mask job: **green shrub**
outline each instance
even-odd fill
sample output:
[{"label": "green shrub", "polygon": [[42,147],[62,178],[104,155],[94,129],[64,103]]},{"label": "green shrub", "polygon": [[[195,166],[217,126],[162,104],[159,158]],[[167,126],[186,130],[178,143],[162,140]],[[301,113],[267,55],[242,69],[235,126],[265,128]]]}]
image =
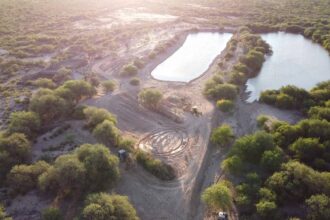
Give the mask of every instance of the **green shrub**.
[{"label": "green shrub", "polygon": [[230,76],[231,78],[230,77],[230,82],[236,85],[243,85],[245,83],[246,79],[245,74],[243,72],[239,72],[233,71],[235,72],[232,72]]},{"label": "green shrub", "polygon": [[209,207],[215,210],[228,210],[231,208],[232,202],[232,194],[230,189],[227,183],[223,181],[220,182],[215,184],[211,186],[206,189],[205,190],[202,195],[202,201]]},{"label": "green shrub", "polygon": [[22,111],[18,112],[15,112],[10,115],[9,123],[9,127],[8,127],[10,132],[13,133],[17,132],[18,133],[22,133],[29,137],[34,137],[38,132],[40,128],[41,124],[41,122],[39,116],[35,112],[31,112]]},{"label": "green shrub", "polygon": [[76,103],[81,100],[84,97],[90,97],[94,95],[96,91],[95,90],[90,83],[87,82],[83,80],[68,80],[70,81],[66,81],[61,87],[62,87],[69,90],[73,96],[74,100],[74,104],[78,104]]},{"label": "green shrub", "polygon": [[257,212],[260,216],[265,218],[268,217],[274,216],[276,209],[277,211],[277,206],[275,202],[273,201],[269,201],[263,200],[259,202],[256,205]]},{"label": "green shrub", "polygon": [[280,108],[283,108],[288,109],[293,108],[293,98],[290,96],[282,93],[280,94],[276,97],[276,100],[275,105]]},{"label": "green shrub", "polygon": [[242,161],[257,164],[259,164],[260,160],[262,156],[266,150],[273,150],[275,147],[274,139],[273,139],[272,135],[262,131],[258,131],[252,135],[247,135],[240,138],[236,140],[236,141],[231,149],[231,150],[230,154],[239,156],[242,160]]},{"label": "green shrub", "polygon": [[60,210],[57,208],[53,207],[49,207],[45,209],[44,209],[42,213],[42,220],[62,220],[63,218],[63,217]]},{"label": "green shrub", "polygon": [[120,74],[122,76],[132,76],[137,74],[138,72],[138,68],[133,64],[129,64],[124,66],[123,67]]},{"label": "green shrub", "polygon": [[157,159],[154,159],[151,154],[143,152],[144,151],[139,150],[136,155],[137,162],[141,164],[144,168],[158,178],[167,181],[172,180],[176,177],[175,170],[169,165]]},{"label": "green shrub", "polygon": [[321,120],[324,119],[328,121],[330,121],[330,107],[324,107],[317,106],[310,108],[308,112],[308,115],[310,118],[319,119]]},{"label": "green shrub", "polygon": [[291,161],[281,166],[282,167],[281,171],[273,173],[273,174],[266,182],[266,186],[277,194],[278,202],[284,204],[292,202],[292,201],[301,202],[313,195],[323,193],[330,196],[330,177],[329,172],[318,172],[307,166],[300,163],[296,161]]},{"label": "green shrub", "polygon": [[38,87],[45,88],[47,88],[52,89],[56,87],[56,85],[51,79],[45,78],[38,78],[38,79],[32,82],[32,84]]},{"label": "green shrub", "polygon": [[232,129],[229,125],[225,124],[222,125],[212,131],[210,140],[211,140],[212,143],[222,147],[229,145],[233,140],[235,136],[234,135]]},{"label": "green shrub", "polygon": [[310,162],[316,158],[317,158],[321,157],[324,152],[324,147],[320,142],[319,144],[319,139],[315,138],[300,138],[294,142],[289,148],[294,154],[295,158],[299,159],[304,162]]},{"label": "green shrub", "polygon": [[59,194],[63,193],[63,196],[73,195],[82,191],[85,186],[86,170],[83,163],[73,154],[66,154],[68,155],[63,155],[59,157],[55,160],[54,165],[50,167],[47,171],[40,175],[38,179],[38,184],[41,190],[45,192],[49,192]]},{"label": "green shrub", "polygon": [[17,165],[13,167],[7,176],[7,182],[10,188],[11,194],[23,194],[33,189],[37,186],[38,181],[38,177],[47,170],[50,166],[49,164],[43,161],[39,161],[34,164],[30,165]]},{"label": "green shrub", "polygon": [[131,79],[130,82],[131,85],[137,86],[141,83],[140,82],[139,78],[135,78],[135,77]]},{"label": "green shrub", "polygon": [[263,53],[255,50],[250,50],[244,57],[240,58],[240,62],[241,62],[247,66],[251,69],[250,76],[251,77],[256,76],[260,70],[265,59]]},{"label": "green shrub", "polygon": [[223,76],[227,74],[222,72],[217,72],[216,75],[213,76],[211,80],[217,84],[222,84],[223,82]]},{"label": "green shrub", "polygon": [[83,219],[88,220],[92,219],[95,220],[117,219],[124,220],[139,220],[136,211],[129,201],[128,197],[124,196],[116,195],[109,195],[105,193],[98,193],[96,194],[92,194],[88,196],[85,202],[85,205],[83,209],[82,214]]},{"label": "green shrub", "polygon": [[106,109],[89,106],[83,110],[83,112],[85,116],[87,125],[89,128],[93,128],[97,126],[99,124],[106,120],[110,121],[116,125],[117,122],[115,116],[113,115],[108,111]]},{"label": "green shrub", "polygon": [[5,211],[4,207],[1,205],[0,206],[0,219],[3,220],[14,220],[10,217],[9,217]]},{"label": "green shrub", "polygon": [[266,115],[259,115],[257,118],[257,124],[259,128],[265,128],[266,124],[266,123],[269,119],[270,118]]},{"label": "green shrub", "polygon": [[78,106],[74,109],[74,110],[72,114],[72,118],[78,120],[82,120],[87,118],[85,118],[84,109],[88,107],[84,105],[80,105]]},{"label": "green shrub", "polygon": [[57,71],[57,73],[52,77],[54,78],[52,78],[54,82],[59,83],[69,80],[71,80],[72,76],[71,78],[72,70],[71,70],[67,68],[63,67],[61,68]]},{"label": "green shrub", "polygon": [[46,122],[50,121],[65,115],[68,111],[68,104],[65,99],[62,98],[58,96],[51,90],[46,89],[42,89],[33,95],[29,105],[29,109],[32,111],[36,112],[43,121]]},{"label": "green shrub", "polygon": [[232,109],[233,111],[234,105],[233,101],[224,99],[220,99],[222,100],[218,100],[216,104],[217,108],[218,108],[223,112],[230,112]]},{"label": "green shrub", "polygon": [[85,184],[87,191],[92,191],[92,192],[96,191],[105,190],[114,187],[120,176],[118,165],[119,163],[118,158],[112,154],[109,149],[102,145],[98,144],[93,145],[91,144],[84,144],[75,150],[75,154],[79,160],[83,163],[86,170],[86,175]]},{"label": "green shrub", "polygon": [[47,171],[40,175],[38,179],[39,186],[41,190],[55,193],[62,196],[70,196],[83,193],[104,190],[113,187],[119,178],[118,158],[110,153],[109,149],[102,145],[98,144],[94,145],[89,144],[85,144],[77,148],[72,154],[63,155],[57,158],[52,166],[47,169]]},{"label": "green shrub", "polygon": [[116,83],[112,80],[109,80],[102,82],[102,86],[104,87],[107,92],[111,92],[115,90],[116,86]]},{"label": "green shrub", "polygon": [[318,195],[313,195],[305,201],[305,202],[307,206],[307,219],[310,220],[323,220],[330,219],[330,198],[324,194],[316,194]]},{"label": "green shrub", "polygon": [[113,122],[108,120],[104,120],[104,121],[100,123],[95,127],[93,131],[93,135],[101,142],[107,146],[109,147],[113,147],[118,145],[119,141],[119,131],[116,127]]},{"label": "green shrub", "polygon": [[[314,87],[309,93],[306,90],[290,85],[282,87],[280,90],[267,90],[263,92],[260,97],[260,101],[261,101],[267,104],[274,105],[277,107],[287,109],[296,109],[301,111],[305,113],[311,107],[324,104],[324,102],[330,98],[330,86],[327,90],[327,81],[323,85]],[[320,108],[320,116],[317,116],[319,108],[315,108],[314,110],[315,117],[327,117],[327,111]]]},{"label": "green shrub", "polygon": [[278,171],[281,165],[284,161],[284,154],[281,148],[277,147],[275,149],[271,150],[266,150],[262,155],[260,163],[261,167],[268,172],[272,173],[270,172]]},{"label": "green shrub", "polygon": [[257,200],[258,193],[261,186],[261,182],[260,178],[258,174],[254,172],[245,175],[244,181],[240,184],[236,186],[236,194],[237,192],[236,199],[235,199],[240,209],[247,213],[251,213],[255,211],[255,207],[253,203]]},{"label": "green shrub", "polygon": [[208,79],[204,85],[204,95],[207,95],[207,91],[209,91],[214,88],[217,84],[218,83],[213,80],[213,79],[209,79],[209,81]]},{"label": "green shrub", "polygon": [[121,138],[119,141],[118,146],[119,149],[124,149],[129,152],[130,152],[134,151],[134,147],[135,143],[134,140]]},{"label": "green shrub", "polygon": [[234,100],[236,97],[238,92],[238,88],[235,85],[231,84],[218,84],[213,87],[204,89],[204,93],[208,98],[217,99],[217,100],[222,99]]},{"label": "green shrub", "polygon": [[3,178],[4,180],[5,175],[9,172],[11,168],[15,165],[27,162],[30,158],[31,154],[31,144],[24,134],[18,133],[13,133],[8,136],[0,135],[0,179]]},{"label": "green shrub", "polygon": [[149,88],[151,89],[146,89],[142,90],[139,94],[139,98],[142,103],[148,107],[150,107],[156,109],[163,96],[161,92],[156,89]]},{"label": "green shrub", "polygon": [[230,174],[235,174],[237,175],[241,173],[243,169],[244,168],[242,159],[238,156],[236,155],[226,158],[221,164],[221,168],[227,172],[232,173]]},{"label": "green shrub", "polygon": [[263,91],[260,96],[259,100],[262,102],[266,103],[267,104],[274,105],[276,101],[277,96],[279,93],[278,91],[274,90],[265,90],[267,91]]}]

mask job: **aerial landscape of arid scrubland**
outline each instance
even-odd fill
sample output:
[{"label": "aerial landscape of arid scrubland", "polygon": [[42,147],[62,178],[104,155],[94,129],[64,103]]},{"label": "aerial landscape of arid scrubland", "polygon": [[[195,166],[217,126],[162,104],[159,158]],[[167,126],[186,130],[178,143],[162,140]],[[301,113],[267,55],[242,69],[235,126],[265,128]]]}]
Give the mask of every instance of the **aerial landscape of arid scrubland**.
[{"label": "aerial landscape of arid scrubland", "polygon": [[53,0],[0,0],[0,220],[227,220],[245,219],[330,220],[330,0],[324,0]]}]

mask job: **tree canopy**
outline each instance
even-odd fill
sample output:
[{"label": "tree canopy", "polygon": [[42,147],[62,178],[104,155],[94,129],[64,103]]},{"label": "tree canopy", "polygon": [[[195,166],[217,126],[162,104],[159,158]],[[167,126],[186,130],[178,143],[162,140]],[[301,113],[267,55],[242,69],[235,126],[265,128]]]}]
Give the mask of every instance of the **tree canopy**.
[{"label": "tree canopy", "polygon": [[223,112],[229,112],[234,108],[234,104],[231,100],[221,99],[219,100],[218,100],[216,104],[217,108],[218,108]]},{"label": "tree canopy", "polygon": [[228,183],[224,182],[220,182],[211,186],[204,191],[202,195],[202,199],[208,207],[215,209],[229,210],[231,207],[232,196],[231,191],[228,185]]},{"label": "tree canopy", "polygon": [[1,205],[0,206],[0,219],[3,220],[12,220],[12,218],[8,216],[6,212],[5,211],[4,207]]},{"label": "tree canopy", "polygon": [[43,161],[39,161],[34,164],[30,165],[17,165],[13,167],[7,176],[7,184],[9,185],[12,194],[23,194],[36,187],[38,183],[38,177],[43,173],[49,169],[50,165],[47,163]]},{"label": "tree canopy", "polygon": [[0,134],[0,177],[2,177],[6,175],[14,165],[15,165],[27,162],[30,157],[31,153],[31,144],[24,134],[18,133],[14,133],[7,136],[1,136]]},{"label": "tree canopy", "polygon": [[161,92],[155,89],[143,89],[139,94],[139,98],[142,103],[148,107],[154,108],[158,108],[157,107],[163,96]]},{"label": "tree canopy", "polygon": [[93,131],[93,135],[101,142],[106,145],[110,147],[111,146],[117,146],[120,140],[119,130],[116,127],[113,122],[108,120],[104,120],[104,121],[96,126]]},{"label": "tree canopy", "polygon": [[116,125],[117,122],[115,116],[113,115],[108,111],[106,109],[93,107],[91,106],[89,106],[83,109],[83,111],[87,122],[87,126],[90,128],[93,128],[104,121],[107,120],[111,122]]},{"label": "tree canopy", "polygon": [[136,212],[134,208],[129,201],[128,197],[117,195],[111,195],[104,193],[95,193],[97,194],[92,194],[88,196],[85,202],[85,205],[82,212],[83,219],[88,220],[106,220],[110,219],[131,220],[137,220],[139,219]]},{"label": "tree canopy", "polygon": [[318,195],[313,195],[308,199],[305,202],[307,206],[307,213],[308,211],[307,218],[309,220],[326,220],[330,218],[330,198],[324,194],[316,194]]},{"label": "tree canopy", "polygon": [[47,169],[39,178],[39,186],[44,191],[49,190],[56,193],[66,193],[63,195],[70,195],[84,192],[85,193],[90,191],[101,190],[112,187],[117,181],[119,177],[118,160],[115,156],[110,153],[109,149],[102,145],[96,144],[98,145],[85,144],[76,149],[73,153],[61,156],[57,158],[52,166]]},{"label": "tree canopy", "polygon": [[233,140],[234,139],[234,135],[232,129],[229,125],[225,124],[223,124],[223,125],[213,130],[211,135],[211,139],[212,143],[222,147],[229,145]]},{"label": "tree canopy", "polygon": [[41,124],[41,122],[38,114],[34,112],[31,112],[22,111],[18,112],[15,112],[10,115],[9,124],[9,131],[12,133],[22,133],[29,137],[32,137],[36,135],[40,128]]}]

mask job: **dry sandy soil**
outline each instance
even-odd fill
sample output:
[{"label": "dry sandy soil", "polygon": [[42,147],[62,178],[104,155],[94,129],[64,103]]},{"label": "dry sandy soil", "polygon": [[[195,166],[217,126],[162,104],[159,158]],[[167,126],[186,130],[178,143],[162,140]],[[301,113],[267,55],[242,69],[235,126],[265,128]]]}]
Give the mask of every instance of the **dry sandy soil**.
[{"label": "dry sandy soil", "polygon": [[[163,82],[153,79],[150,74],[153,69],[183,44],[189,29],[206,27],[180,21],[172,22],[175,17],[166,14],[162,16],[158,15],[153,15],[162,25],[149,31],[143,36],[134,36],[120,46],[117,51],[108,52],[103,58],[90,64],[90,68],[104,79],[113,79],[117,81],[118,88],[112,93],[99,92],[98,96],[83,102],[85,104],[105,108],[117,116],[118,126],[123,133],[131,136],[138,140],[136,147],[153,153],[155,157],[165,161],[175,168],[178,178],[173,181],[165,182],[159,180],[137,165],[128,170],[122,169],[122,178],[113,192],[127,195],[136,208],[139,216],[144,220],[162,219],[166,220],[175,219],[181,220],[204,219],[210,219],[214,218],[207,215],[204,205],[200,202],[200,195],[203,190],[217,180],[221,174],[219,165],[226,155],[226,150],[219,150],[209,147],[209,137],[212,128],[223,123],[231,124],[237,137],[256,131],[256,117],[261,114],[266,114],[292,123],[299,120],[300,116],[293,112],[279,110],[266,105],[255,103],[248,104],[244,100],[244,94],[237,100],[235,110],[232,115],[225,115],[215,110],[214,105],[201,94],[205,81],[211,77],[213,73],[219,70],[217,63],[222,60],[226,50],[221,53],[202,76],[189,83]],[[176,43],[154,59],[148,61],[145,67],[139,71],[138,76],[141,81],[140,86],[133,86],[129,84],[129,79],[118,77],[118,72],[123,65],[135,58],[145,58],[156,45],[164,41],[169,40],[178,35]],[[161,90],[165,98],[160,111],[156,112],[145,108],[139,104],[137,94],[141,89],[153,87]],[[28,206],[34,206],[27,198],[34,198],[35,194],[32,193],[14,200],[8,210],[17,220],[30,219],[39,219],[34,215],[18,214]],[[92,142],[96,141],[82,130],[80,122],[74,122],[72,130],[75,136],[80,137],[85,141]],[[123,15],[123,10],[99,20],[102,22],[111,21],[111,25],[117,25],[118,19],[131,20]],[[230,69],[242,52],[238,47],[232,60],[226,63],[224,69]],[[44,146],[41,138],[34,148],[34,157],[37,158]],[[196,116],[190,113],[191,106],[197,106],[202,115]],[[133,17],[143,20],[146,12],[134,12]],[[89,28],[87,24],[78,23],[75,28]],[[230,219],[237,219],[233,213]],[[211,25],[205,28],[213,28]],[[42,208],[35,206],[38,210]]]}]

